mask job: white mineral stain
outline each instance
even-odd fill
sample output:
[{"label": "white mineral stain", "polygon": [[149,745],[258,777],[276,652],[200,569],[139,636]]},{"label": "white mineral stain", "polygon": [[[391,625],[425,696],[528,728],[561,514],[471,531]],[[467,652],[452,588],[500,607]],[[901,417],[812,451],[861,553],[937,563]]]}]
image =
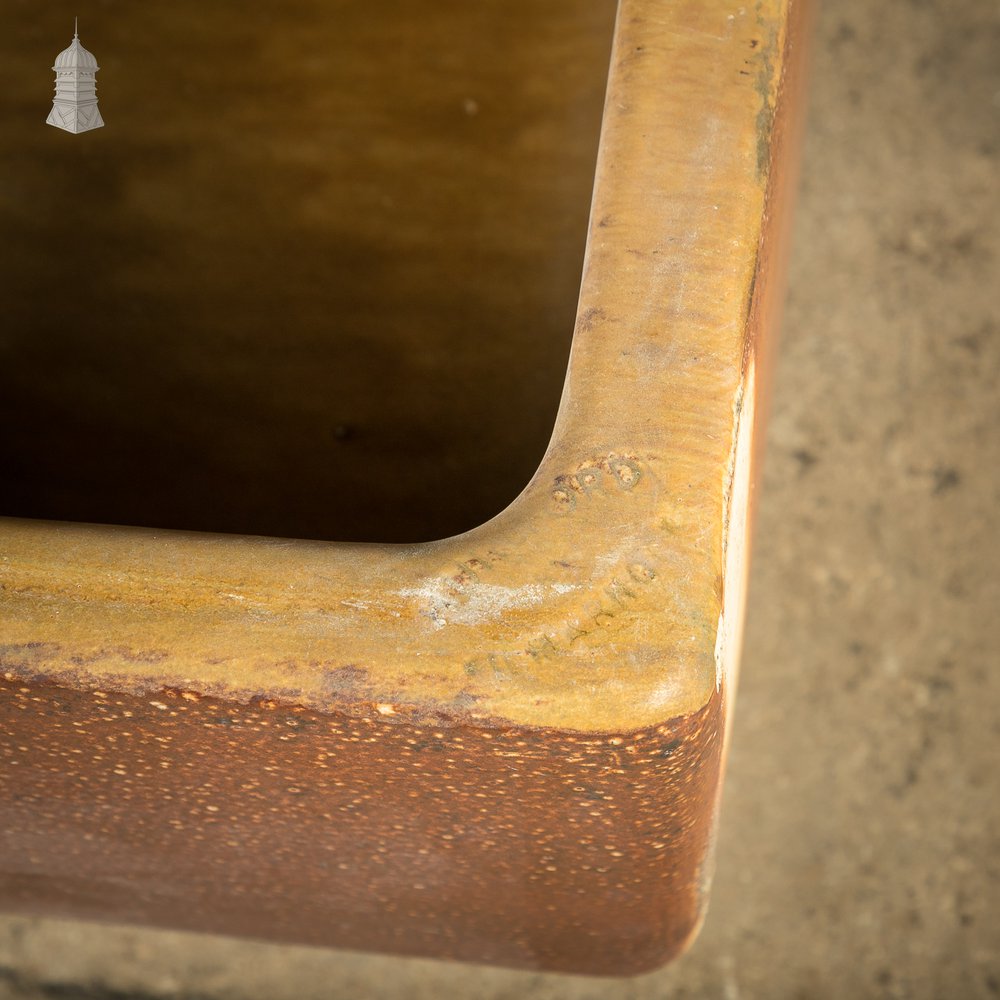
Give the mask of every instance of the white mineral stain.
[{"label": "white mineral stain", "polygon": [[577,585],[560,583],[540,584],[531,583],[515,587],[477,582],[465,584],[461,590],[456,589],[454,582],[448,579],[426,578],[420,586],[399,591],[399,596],[418,599],[425,603],[429,616],[437,629],[449,624],[478,624],[486,620],[497,617],[508,611],[536,606],[554,595],[562,595],[577,589]]}]

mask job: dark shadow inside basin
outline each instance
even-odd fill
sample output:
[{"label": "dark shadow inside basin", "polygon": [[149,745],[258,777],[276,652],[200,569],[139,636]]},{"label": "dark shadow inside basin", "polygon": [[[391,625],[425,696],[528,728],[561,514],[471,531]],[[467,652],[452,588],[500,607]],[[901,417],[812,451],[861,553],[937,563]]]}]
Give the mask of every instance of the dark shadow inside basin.
[{"label": "dark shadow inside basin", "polygon": [[612,0],[387,1],[375,6],[327,0],[199,3],[173,0],[81,7],[80,40],[99,60],[98,94],[106,128],[76,136],[43,124],[51,103],[53,57],[71,41],[72,24],[48,5],[4,5],[5,79],[0,147],[0,254],[4,307],[0,344],[0,459],[3,515],[343,540],[408,541],[448,536],[483,522],[516,497],[538,464],[550,434],[563,384],[580,278],[614,14]]}]

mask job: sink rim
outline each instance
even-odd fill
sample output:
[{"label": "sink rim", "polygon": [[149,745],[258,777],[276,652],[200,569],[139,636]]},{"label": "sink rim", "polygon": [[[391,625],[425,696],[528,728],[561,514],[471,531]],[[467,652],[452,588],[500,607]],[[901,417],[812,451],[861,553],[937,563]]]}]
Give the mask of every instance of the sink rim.
[{"label": "sink rim", "polygon": [[[476,529],[438,541],[411,545],[337,543],[3,518],[5,594],[15,609],[7,633],[26,670],[75,684],[98,683],[136,690],[159,684],[189,686],[243,700],[268,692],[318,708],[450,716],[588,731],[630,730],[703,707],[731,670],[743,607],[746,539],[733,536],[730,508],[737,478],[749,496],[752,448],[737,469],[737,433],[751,434],[756,325],[775,294],[767,278],[774,263],[758,254],[771,226],[771,134],[789,54],[786,33],[757,37],[786,4],[768,4],[771,20],[684,7],[656,25],[643,0],[624,0],[616,25],[580,298],[567,375],[552,438],[534,477],[506,509]],[[360,663],[369,680],[363,700],[329,682],[329,672]],[[31,647],[56,608],[60,642]],[[723,73],[740,74],[738,85],[718,87]],[[683,68],[693,63],[710,68],[698,78]],[[183,620],[194,613],[200,621],[197,636]]]}]

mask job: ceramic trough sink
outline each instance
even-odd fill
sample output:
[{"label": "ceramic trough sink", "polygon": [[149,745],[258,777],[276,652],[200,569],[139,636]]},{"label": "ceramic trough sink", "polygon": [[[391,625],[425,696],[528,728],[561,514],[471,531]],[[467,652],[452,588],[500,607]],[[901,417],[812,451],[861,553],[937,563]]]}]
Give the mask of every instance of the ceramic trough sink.
[{"label": "ceramic trough sink", "polygon": [[5,20],[13,51],[0,164],[5,316],[0,342],[0,463],[0,909],[574,972],[625,975],[678,955],[703,920],[742,626],[749,524],[799,97],[803,7],[797,0],[626,0],[483,3],[389,1],[377,10],[321,0],[206,4],[179,1],[80,16],[79,37],[100,63],[96,90],[106,127],[78,134],[45,127],[53,56],[70,41],[60,13],[21,4]]}]

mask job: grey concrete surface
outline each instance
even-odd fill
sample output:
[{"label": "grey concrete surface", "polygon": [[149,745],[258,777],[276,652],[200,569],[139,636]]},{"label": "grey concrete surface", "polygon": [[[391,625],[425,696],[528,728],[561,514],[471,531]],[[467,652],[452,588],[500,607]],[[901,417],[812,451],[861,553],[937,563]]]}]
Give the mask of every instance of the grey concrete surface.
[{"label": "grey concrete surface", "polygon": [[802,190],[751,588],[747,642],[723,814],[713,901],[703,933],[687,956],[661,972],[630,981],[589,980],[58,922],[11,919],[0,921],[0,996],[73,998],[180,997],[219,1000],[349,998],[611,998],[987,998],[1000,995],[1000,711],[1000,530],[996,522],[1000,490],[1000,214],[997,201],[1000,146],[1000,10],[994,0],[830,0],[819,19]]}]

